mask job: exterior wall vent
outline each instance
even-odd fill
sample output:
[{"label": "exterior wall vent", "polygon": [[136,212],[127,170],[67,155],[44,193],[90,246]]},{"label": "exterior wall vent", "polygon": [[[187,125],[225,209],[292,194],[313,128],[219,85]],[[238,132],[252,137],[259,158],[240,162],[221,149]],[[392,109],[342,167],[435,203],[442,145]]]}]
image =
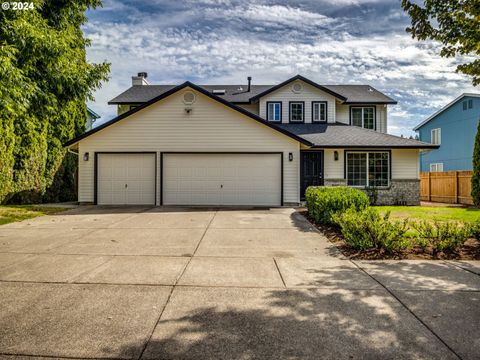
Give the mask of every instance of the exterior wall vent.
[{"label": "exterior wall vent", "polygon": [[300,93],[303,89],[303,87],[301,83],[297,82],[292,85],[292,91],[295,93]]},{"label": "exterior wall vent", "polygon": [[196,97],[194,93],[190,91],[186,91],[183,95],[183,100],[184,104],[189,105],[193,104],[195,101]]}]

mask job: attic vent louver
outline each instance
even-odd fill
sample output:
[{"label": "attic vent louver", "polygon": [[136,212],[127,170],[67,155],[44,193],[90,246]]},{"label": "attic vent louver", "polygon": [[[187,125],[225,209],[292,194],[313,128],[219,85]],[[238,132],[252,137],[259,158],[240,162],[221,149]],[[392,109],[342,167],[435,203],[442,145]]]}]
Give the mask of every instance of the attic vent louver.
[{"label": "attic vent louver", "polygon": [[212,91],[213,94],[218,95],[225,95],[226,90],[224,89],[216,89]]}]

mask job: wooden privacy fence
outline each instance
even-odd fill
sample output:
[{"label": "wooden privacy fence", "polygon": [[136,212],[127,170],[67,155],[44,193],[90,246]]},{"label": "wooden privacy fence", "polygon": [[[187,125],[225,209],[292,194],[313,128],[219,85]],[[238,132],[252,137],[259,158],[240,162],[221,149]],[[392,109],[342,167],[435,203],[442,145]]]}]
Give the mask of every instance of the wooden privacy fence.
[{"label": "wooden privacy fence", "polygon": [[420,186],[421,200],[426,201],[447,203],[460,204],[467,204],[472,205],[473,203],[471,195],[471,183],[472,171],[450,171],[446,172],[422,172],[420,175]]}]

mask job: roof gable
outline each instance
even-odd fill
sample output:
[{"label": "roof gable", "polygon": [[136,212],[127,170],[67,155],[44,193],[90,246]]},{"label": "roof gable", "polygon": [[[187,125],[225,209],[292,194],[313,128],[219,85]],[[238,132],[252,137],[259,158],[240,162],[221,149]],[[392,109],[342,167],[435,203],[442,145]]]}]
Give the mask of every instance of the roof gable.
[{"label": "roof gable", "polygon": [[470,93],[463,93],[458,97],[448,104],[430,116],[415,127],[414,126],[413,130],[416,131],[441,114],[450,108],[461,100],[466,97],[475,97],[480,98],[480,94]]},{"label": "roof gable", "polygon": [[80,141],[85,138],[94,134],[124,119],[149,106],[185,88],[190,88],[246,116],[291,138],[299,142],[308,146],[313,145],[308,141],[280,127],[275,124],[266,122],[265,120],[258,116],[253,114],[246,110],[231,103],[194,84],[188,81],[187,82],[172,88],[164,92],[160,95],[137,107],[120,115],[109,121],[75,138],[66,142],[63,146],[66,147],[70,146]]},{"label": "roof gable", "polygon": [[342,101],[346,101],[347,98],[339,94],[324,86],[318,84],[300,75],[297,75],[287,80],[260,93],[250,98],[250,101],[256,101],[265,96],[287,85],[292,82],[299,80],[304,82],[310,85],[331,95]]}]

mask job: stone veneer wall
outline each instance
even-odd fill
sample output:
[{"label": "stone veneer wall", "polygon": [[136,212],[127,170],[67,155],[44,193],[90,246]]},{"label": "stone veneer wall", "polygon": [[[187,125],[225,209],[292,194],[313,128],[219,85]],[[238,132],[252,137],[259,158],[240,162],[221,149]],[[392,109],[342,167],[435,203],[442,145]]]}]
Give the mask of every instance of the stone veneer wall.
[{"label": "stone veneer wall", "polygon": [[[377,189],[378,196],[376,205],[420,205],[420,180],[416,179],[398,179],[396,180],[391,180],[391,186],[387,189]],[[324,186],[346,186],[346,179],[324,179]]]}]

